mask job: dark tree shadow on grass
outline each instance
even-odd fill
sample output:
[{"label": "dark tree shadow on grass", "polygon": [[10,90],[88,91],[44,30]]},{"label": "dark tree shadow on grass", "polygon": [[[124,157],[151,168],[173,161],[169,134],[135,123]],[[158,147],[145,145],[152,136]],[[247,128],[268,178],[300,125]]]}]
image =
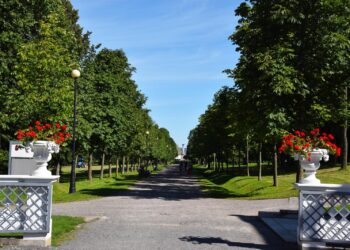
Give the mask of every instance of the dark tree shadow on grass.
[{"label": "dark tree shadow on grass", "polygon": [[[76,173],[76,181],[84,181],[88,180],[88,174],[87,169],[83,169],[87,171],[80,171]],[[60,175],[60,183],[69,183],[70,181],[70,173],[66,172]],[[139,180],[143,179],[141,178],[134,172],[136,174],[132,175],[123,175],[124,179],[131,180]],[[96,170],[96,169],[92,171],[92,175],[94,179],[100,178],[100,170]],[[109,174],[108,174],[106,169],[105,168],[104,178],[109,178]],[[119,179],[115,178],[115,172],[112,172],[112,178],[117,179],[117,180]],[[122,176],[120,172],[120,176]],[[112,170],[115,171],[115,169]]]}]

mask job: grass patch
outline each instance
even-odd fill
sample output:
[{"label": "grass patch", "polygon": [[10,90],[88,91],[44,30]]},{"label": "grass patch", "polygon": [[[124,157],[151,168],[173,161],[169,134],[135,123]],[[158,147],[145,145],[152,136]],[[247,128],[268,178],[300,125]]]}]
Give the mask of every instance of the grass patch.
[{"label": "grass patch", "polygon": [[23,237],[23,233],[0,233],[0,238],[21,238]]},{"label": "grass patch", "polygon": [[[259,182],[256,173],[256,169],[252,168],[251,172],[253,176],[242,176],[245,174],[244,169],[229,168],[227,172],[220,172],[209,170],[205,167],[196,165],[194,169],[194,173],[198,178],[203,190],[208,193],[211,197],[237,199],[262,199],[285,198],[298,196],[298,190],[294,189],[293,185],[295,182],[295,172],[288,170],[280,173],[278,177],[278,187],[273,187],[273,177],[270,173],[271,169],[264,168],[267,173],[260,182]],[[321,181],[321,183],[334,183],[338,184],[345,183],[350,183],[350,170],[341,170],[340,167],[332,167],[322,168],[317,171],[317,176]]]},{"label": "grass patch", "polygon": [[[63,241],[73,239],[74,235],[74,231],[76,230],[78,225],[82,224],[86,221],[81,217],[61,216],[54,216],[56,215],[52,216],[52,238],[51,240],[52,246],[59,246]],[[23,238],[23,233],[1,233],[0,236],[2,238]]]},{"label": "grass patch", "polygon": [[[87,178],[87,168],[76,168],[76,192],[73,194],[69,194],[70,167],[63,167],[59,183],[54,183],[53,202],[68,202],[86,200],[109,196],[113,196],[117,195],[120,191],[128,189],[132,185],[143,178],[138,177],[138,171],[131,171],[123,174],[119,173],[118,177],[115,177],[115,167],[112,169],[113,171],[112,177],[110,177],[105,169],[104,179],[100,179],[100,166],[93,166],[93,180],[90,182]],[[159,164],[159,170],[151,173],[158,172],[165,167]],[[153,168],[149,167],[150,171]]]},{"label": "grass patch", "polygon": [[61,216],[52,216],[53,223],[52,232],[52,246],[59,246],[63,241],[73,239],[74,235],[73,231],[75,231],[78,225],[83,224],[85,220],[81,217]]}]

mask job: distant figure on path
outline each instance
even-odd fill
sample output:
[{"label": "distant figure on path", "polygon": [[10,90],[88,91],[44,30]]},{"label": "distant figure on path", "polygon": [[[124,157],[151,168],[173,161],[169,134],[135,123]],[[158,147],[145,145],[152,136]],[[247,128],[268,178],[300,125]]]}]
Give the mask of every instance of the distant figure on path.
[{"label": "distant figure on path", "polygon": [[184,172],[187,173],[188,160],[186,159],[184,162],[184,166],[183,164],[184,168]]},{"label": "distant figure on path", "polygon": [[192,174],[192,163],[189,159],[187,165],[187,174],[190,175]]},{"label": "distant figure on path", "polygon": [[180,160],[179,167],[179,173],[182,174],[183,168],[183,163],[185,162],[181,161]]}]

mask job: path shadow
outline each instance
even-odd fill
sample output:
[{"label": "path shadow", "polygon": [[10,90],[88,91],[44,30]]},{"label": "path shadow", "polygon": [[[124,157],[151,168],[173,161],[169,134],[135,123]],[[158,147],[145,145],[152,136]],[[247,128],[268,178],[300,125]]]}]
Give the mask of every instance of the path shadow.
[{"label": "path shadow", "polygon": [[221,237],[209,237],[191,236],[188,236],[179,238],[182,241],[190,242],[193,244],[207,244],[211,245],[216,244],[223,244],[232,247],[239,247],[246,248],[267,250],[268,249],[275,249],[277,248],[272,248],[268,246],[260,244],[251,243],[235,242],[220,238]]},{"label": "path shadow", "polygon": [[239,218],[239,219],[252,225],[254,228],[267,244],[261,244],[249,242],[232,241],[218,237],[204,236],[186,236],[179,238],[179,240],[188,242],[194,244],[220,245],[220,244],[229,246],[230,247],[251,249],[274,250],[278,249],[289,250],[293,250],[298,249],[297,243],[286,242],[283,240],[261,221],[258,216],[236,215],[231,215]]},{"label": "path shadow", "polygon": [[[203,198],[208,197],[201,190],[196,178],[189,175],[180,174],[177,165],[172,165],[163,171],[155,175],[153,175],[141,181],[136,183],[127,190],[119,191],[115,189],[104,188],[91,190],[88,189],[80,191],[83,193],[101,196],[112,196],[116,195],[121,196],[125,196],[137,199],[155,199],[172,200],[195,199]],[[118,186],[118,183],[114,184]]]},{"label": "path shadow", "polygon": [[258,216],[240,215],[233,214],[229,216],[232,216],[240,218],[239,219],[252,225],[259,234],[264,239],[268,246],[269,247],[265,249],[276,249],[291,250],[298,249],[298,247],[297,243],[286,242],[270,228],[265,224],[264,224]]}]

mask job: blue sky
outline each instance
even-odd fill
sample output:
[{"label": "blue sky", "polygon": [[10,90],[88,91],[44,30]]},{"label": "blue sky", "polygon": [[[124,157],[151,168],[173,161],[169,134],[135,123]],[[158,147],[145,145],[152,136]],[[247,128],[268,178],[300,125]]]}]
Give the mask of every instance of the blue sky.
[{"label": "blue sky", "polygon": [[71,0],[74,8],[79,10],[80,22],[84,29],[92,32],[91,39],[94,44],[101,43],[103,47],[111,49],[123,49],[128,57],[132,66],[136,67],[137,71],[133,77],[140,89],[148,98],[146,107],[151,109],[151,117],[161,127],[167,128],[174,139],[179,146],[187,143],[187,137],[191,129],[197,125],[199,116],[203,113],[211,102],[214,94],[222,86],[227,85],[232,86],[234,82],[221,72],[228,68],[233,68],[237,61],[238,55],[228,37],[233,32],[238,20],[234,15],[234,11],[241,1],[237,0]]}]

